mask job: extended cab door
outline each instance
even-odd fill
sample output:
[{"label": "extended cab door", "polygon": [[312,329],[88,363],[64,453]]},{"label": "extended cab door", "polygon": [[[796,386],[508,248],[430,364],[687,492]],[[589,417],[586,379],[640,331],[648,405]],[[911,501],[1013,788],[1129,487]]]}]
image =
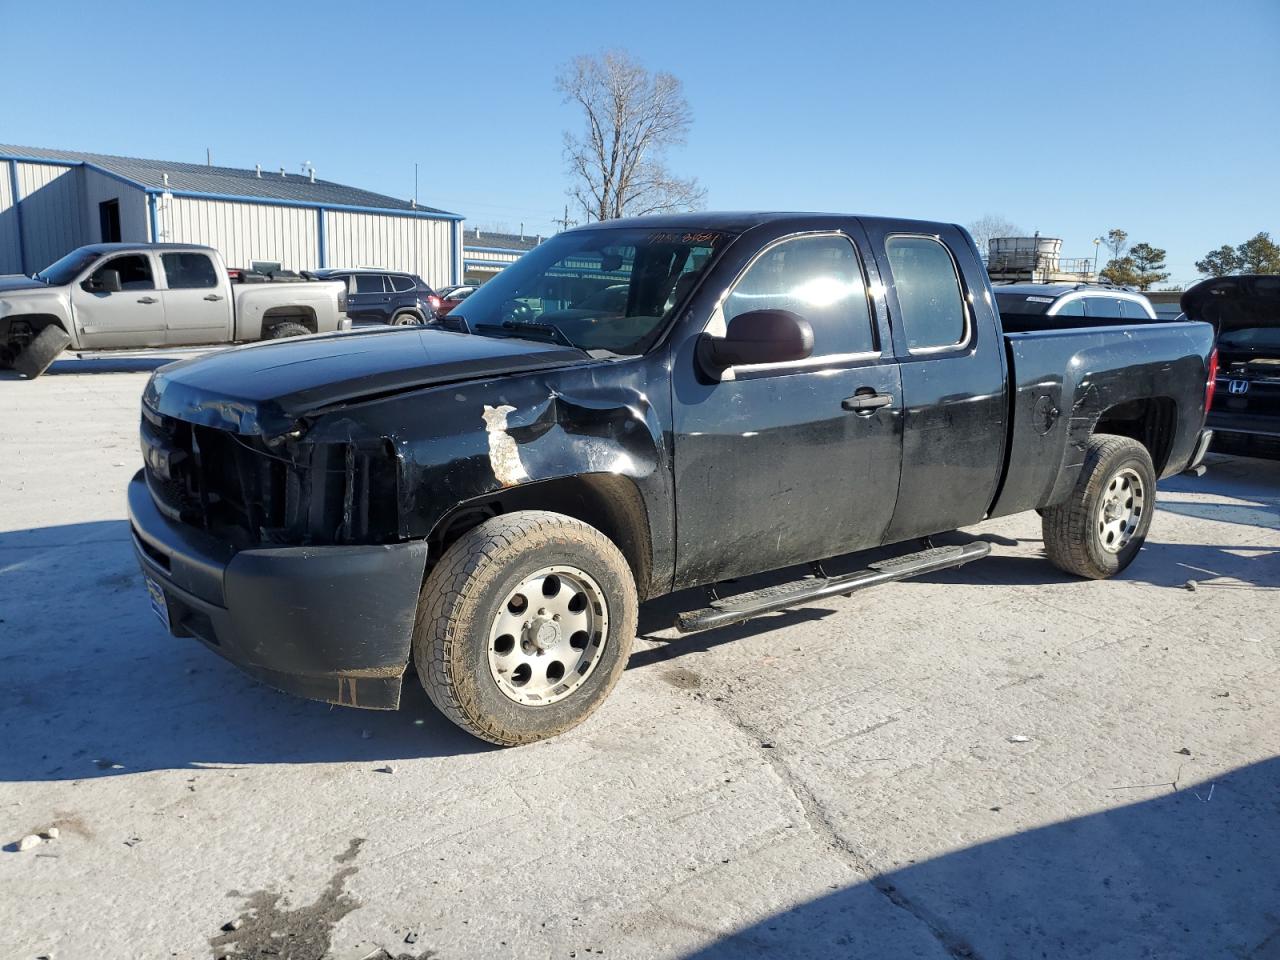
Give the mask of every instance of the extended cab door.
[{"label": "extended cab door", "polygon": [[951,226],[936,234],[919,232],[919,225],[905,221],[898,230],[891,220],[867,224],[888,292],[893,328],[893,342],[900,368],[905,409],[903,425],[902,476],[888,543],[946,531],[982,520],[993,501],[1004,468],[1008,414],[1004,346],[985,272],[965,234]]},{"label": "extended cab door", "polygon": [[[165,309],[155,281],[155,267],[151,254],[143,250],[106,257],[97,262],[89,275],[71,287],[71,301],[76,324],[80,331],[81,346],[88,348],[114,348],[163,345],[165,333]],[[119,275],[121,289],[117,291],[106,290],[102,279],[109,270]]]},{"label": "extended cab door", "polygon": [[749,260],[730,254],[706,283],[724,292],[706,324],[705,331],[722,336],[730,319],[751,309],[786,309],[802,315],[814,329],[814,349],[809,359],[731,368],[718,379],[709,378],[695,357],[696,336],[688,338],[676,354],[673,375],[674,464],[677,538],[676,587],[704,583],[835,555],[880,544],[896,503],[900,463],[902,394],[878,290],[875,266],[862,252],[866,240],[855,221],[840,229],[775,235],[786,226],[773,226],[747,248]]},{"label": "extended cab door", "polygon": [[166,341],[170,344],[192,344],[222,342],[231,339],[231,324],[232,304],[228,277],[207,253],[196,251],[162,252],[159,257],[166,285],[161,294],[164,303],[167,332]]}]

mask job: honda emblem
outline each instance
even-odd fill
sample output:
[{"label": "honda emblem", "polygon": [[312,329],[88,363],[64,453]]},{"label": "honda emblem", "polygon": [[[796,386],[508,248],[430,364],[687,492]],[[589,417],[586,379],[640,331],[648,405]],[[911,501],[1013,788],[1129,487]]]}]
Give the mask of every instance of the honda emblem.
[{"label": "honda emblem", "polygon": [[1249,381],[1245,380],[1231,380],[1229,383],[1229,393],[1233,395],[1242,395],[1247,393],[1249,389]]}]

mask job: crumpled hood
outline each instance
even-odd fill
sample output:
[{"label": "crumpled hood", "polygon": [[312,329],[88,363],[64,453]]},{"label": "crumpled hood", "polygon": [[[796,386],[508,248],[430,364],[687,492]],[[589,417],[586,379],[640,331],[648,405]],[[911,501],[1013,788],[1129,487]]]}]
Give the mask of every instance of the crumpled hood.
[{"label": "crumpled hood", "polygon": [[1280,275],[1240,275],[1207,279],[1188,288],[1180,297],[1180,307],[1189,319],[1211,322],[1219,334],[1249,327],[1267,327],[1280,326]]},{"label": "crumpled hood", "polygon": [[490,338],[435,329],[396,327],[284,340],[236,348],[164,366],[154,373],[142,397],[149,407],[162,415],[246,434],[276,435],[292,429],[299,416],[339,403],[448,382],[585,363],[592,358],[578,349],[515,338]]},{"label": "crumpled hood", "polygon": [[41,281],[19,274],[12,275],[0,275],[0,295],[10,292],[34,289],[48,289],[48,285]]}]

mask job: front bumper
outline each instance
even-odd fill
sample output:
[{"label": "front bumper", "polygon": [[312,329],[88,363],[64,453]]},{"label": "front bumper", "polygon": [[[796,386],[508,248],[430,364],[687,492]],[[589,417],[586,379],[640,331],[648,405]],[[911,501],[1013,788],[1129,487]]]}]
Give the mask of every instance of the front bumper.
[{"label": "front bumper", "polygon": [[128,508],[135,550],[143,573],[161,588],[172,635],[195,638],[254,677],[291,694],[333,703],[379,709],[396,709],[409,657],[415,613],[427,557],[426,543],[360,546],[271,547],[238,551],[199,530],[171,521],[157,510],[141,470],[128,485]]}]

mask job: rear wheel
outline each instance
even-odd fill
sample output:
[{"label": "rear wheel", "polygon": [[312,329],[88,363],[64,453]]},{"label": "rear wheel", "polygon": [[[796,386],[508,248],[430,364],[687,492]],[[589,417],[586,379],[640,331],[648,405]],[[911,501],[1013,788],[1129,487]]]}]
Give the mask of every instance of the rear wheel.
[{"label": "rear wheel", "polygon": [[1062,571],[1093,579],[1105,579],[1125,569],[1140,551],[1150,526],[1155,506],[1156,478],[1150,455],[1143,445],[1128,437],[1097,433],[1090,439],[1081,473],[1071,494],[1063,503],[1042,512],[1042,528],[1046,551],[1050,561]]},{"label": "rear wheel", "polygon": [[448,549],[427,578],[421,594],[413,644],[417,673],[432,702],[451,720],[475,736],[502,745],[524,744],[557,735],[582,722],[602,703],[624,669],[635,633],[638,601],[631,571],[617,547],[598,530],[570,517],[544,511],[522,511],[491,519],[466,533]]},{"label": "rear wheel", "polygon": [[395,314],[391,321],[391,325],[401,325],[405,326],[414,325],[420,325],[422,321],[418,315],[409,311],[399,313]]},{"label": "rear wheel", "polygon": [[286,321],[275,324],[268,329],[265,339],[280,339],[297,336],[309,335],[313,332],[302,323],[293,321]]}]

